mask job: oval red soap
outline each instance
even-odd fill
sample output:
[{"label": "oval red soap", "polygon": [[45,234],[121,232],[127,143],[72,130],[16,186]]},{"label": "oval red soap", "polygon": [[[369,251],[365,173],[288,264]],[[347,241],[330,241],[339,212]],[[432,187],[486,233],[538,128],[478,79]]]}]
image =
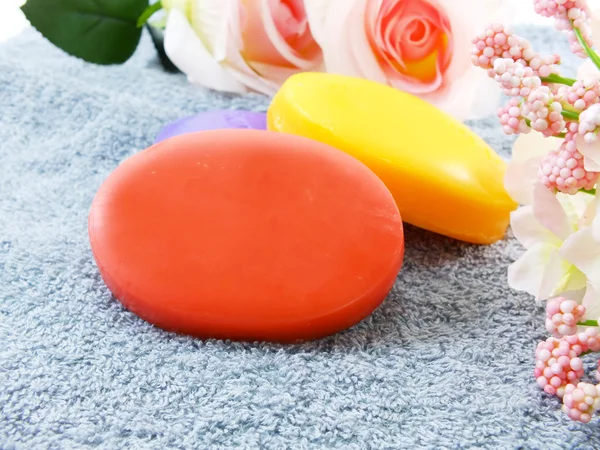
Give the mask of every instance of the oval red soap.
[{"label": "oval red soap", "polygon": [[325,144],[301,137],[266,131],[244,130],[217,130],[182,135],[166,140],[129,158],[106,179],[94,199],[89,219],[89,234],[93,254],[106,285],[124,306],[145,320],[163,329],[202,337],[289,342],[323,337],[354,325],[371,313],[386,297],[400,269],[404,251],[402,220],[391,194],[377,176],[356,159]]}]

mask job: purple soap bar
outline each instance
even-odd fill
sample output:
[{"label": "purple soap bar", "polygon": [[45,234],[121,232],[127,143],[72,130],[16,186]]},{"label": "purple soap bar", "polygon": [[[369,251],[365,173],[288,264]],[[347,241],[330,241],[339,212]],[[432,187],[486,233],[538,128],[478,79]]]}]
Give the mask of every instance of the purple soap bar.
[{"label": "purple soap bar", "polygon": [[249,129],[266,130],[266,114],[261,112],[257,112],[233,110],[222,110],[218,111],[211,111],[198,113],[198,114],[180,119],[165,126],[159,133],[154,142],[157,143],[174,136],[200,131],[223,129]]}]

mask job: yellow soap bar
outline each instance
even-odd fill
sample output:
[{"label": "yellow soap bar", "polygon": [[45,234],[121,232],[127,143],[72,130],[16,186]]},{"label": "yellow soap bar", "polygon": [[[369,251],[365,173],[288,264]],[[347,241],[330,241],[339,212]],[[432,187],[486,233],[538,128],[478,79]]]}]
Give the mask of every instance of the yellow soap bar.
[{"label": "yellow soap bar", "polygon": [[404,221],[425,229],[471,243],[488,244],[503,238],[509,223],[510,212],[518,206],[506,192],[503,185],[506,163],[479,137],[463,124],[430,104],[414,96],[378,83],[357,78],[321,73],[300,73],[289,78],[275,96],[268,110],[267,122],[270,130],[305,136],[331,145],[359,159],[380,177],[394,197]]}]

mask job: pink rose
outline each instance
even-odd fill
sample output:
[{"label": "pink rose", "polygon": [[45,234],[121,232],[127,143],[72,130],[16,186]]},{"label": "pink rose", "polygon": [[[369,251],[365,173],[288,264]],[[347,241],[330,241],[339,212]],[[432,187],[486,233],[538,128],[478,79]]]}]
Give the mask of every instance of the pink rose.
[{"label": "pink rose", "polygon": [[498,90],[482,71],[475,70],[470,61],[471,39],[489,22],[500,18],[491,16],[501,2],[497,0],[307,0],[306,5],[313,35],[323,50],[326,71],[374,80],[416,95],[432,103],[461,120],[481,114],[488,114],[496,105]]},{"label": "pink rose", "polygon": [[322,52],[312,36],[307,17],[303,0],[163,0],[163,5],[169,14],[165,31],[165,50],[172,62],[187,75],[191,82],[216,90],[240,93],[251,91],[272,95],[287,78],[297,72],[320,70],[322,63]]}]

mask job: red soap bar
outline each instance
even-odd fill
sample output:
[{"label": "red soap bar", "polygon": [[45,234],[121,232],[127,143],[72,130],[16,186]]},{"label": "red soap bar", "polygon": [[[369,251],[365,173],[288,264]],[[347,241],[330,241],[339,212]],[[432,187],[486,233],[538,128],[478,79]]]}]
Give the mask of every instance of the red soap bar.
[{"label": "red soap bar", "polygon": [[297,136],[257,130],[217,130],[181,135],[160,143],[131,157],[116,169],[101,186],[93,202],[89,220],[90,242],[99,270],[110,291],[133,313],[163,329],[202,337],[289,342],[319,338],[350,327],[369,315],[387,297],[403,261],[404,242],[401,218],[391,194],[377,176],[356,159],[325,144]]}]

